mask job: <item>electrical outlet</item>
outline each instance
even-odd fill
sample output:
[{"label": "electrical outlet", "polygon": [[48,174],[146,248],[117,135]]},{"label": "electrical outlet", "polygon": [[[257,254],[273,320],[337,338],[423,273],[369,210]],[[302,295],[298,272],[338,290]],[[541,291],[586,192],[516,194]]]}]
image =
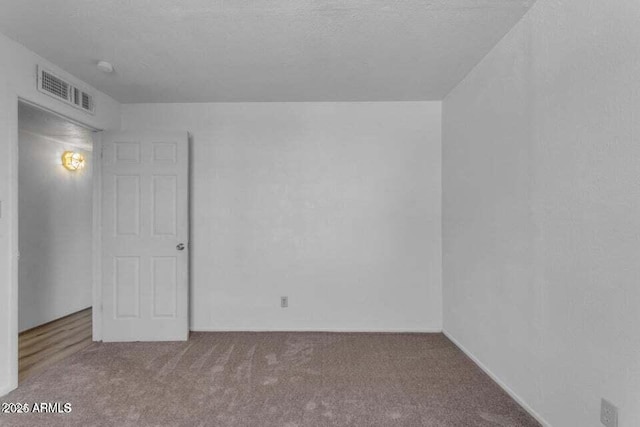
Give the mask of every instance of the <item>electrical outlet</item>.
[{"label": "electrical outlet", "polygon": [[618,409],[613,404],[603,398],[601,401],[601,411],[600,420],[603,425],[607,427],[618,427]]},{"label": "electrical outlet", "polygon": [[288,297],[286,296],[282,296],[281,299],[281,307],[283,308],[287,308],[288,306]]}]

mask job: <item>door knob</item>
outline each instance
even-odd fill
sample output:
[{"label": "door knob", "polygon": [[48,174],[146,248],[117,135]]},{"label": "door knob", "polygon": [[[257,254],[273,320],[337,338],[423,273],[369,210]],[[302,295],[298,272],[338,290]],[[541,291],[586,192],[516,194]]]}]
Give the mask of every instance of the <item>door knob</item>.
[{"label": "door knob", "polygon": [[181,243],[177,245],[176,248],[179,251],[181,251],[185,249],[185,245],[182,243]]}]

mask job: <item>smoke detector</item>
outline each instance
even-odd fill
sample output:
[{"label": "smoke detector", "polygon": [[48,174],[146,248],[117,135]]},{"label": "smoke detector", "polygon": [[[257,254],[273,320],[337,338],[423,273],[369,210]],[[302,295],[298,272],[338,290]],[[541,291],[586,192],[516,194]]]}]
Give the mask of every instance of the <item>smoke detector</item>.
[{"label": "smoke detector", "polygon": [[114,70],[113,65],[110,63],[106,61],[99,61],[97,64],[97,68],[102,71],[106,73],[112,73]]}]

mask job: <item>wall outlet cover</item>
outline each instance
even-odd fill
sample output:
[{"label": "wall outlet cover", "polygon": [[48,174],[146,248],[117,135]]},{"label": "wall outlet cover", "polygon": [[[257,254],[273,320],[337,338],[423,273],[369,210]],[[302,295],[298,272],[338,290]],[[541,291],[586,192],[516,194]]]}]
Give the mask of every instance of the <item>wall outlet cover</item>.
[{"label": "wall outlet cover", "polygon": [[281,299],[281,307],[283,308],[287,308],[288,306],[288,297],[286,296],[282,296]]},{"label": "wall outlet cover", "polygon": [[601,411],[600,420],[603,425],[607,427],[618,427],[618,408],[610,402],[605,399],[601,399]]}]

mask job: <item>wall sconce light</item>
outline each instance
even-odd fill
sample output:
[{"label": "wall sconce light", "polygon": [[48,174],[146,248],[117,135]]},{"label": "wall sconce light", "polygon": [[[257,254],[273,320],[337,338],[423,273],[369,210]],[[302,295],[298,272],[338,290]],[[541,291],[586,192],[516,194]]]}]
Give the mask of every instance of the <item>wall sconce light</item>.
[{"label": "wall sconce light", "polygon": [[76,171],[85,167],[85,160],[83,155],[79,153],[71,151],[65,151],[62,155],[62,163],[65,168],[70,171]]}]

